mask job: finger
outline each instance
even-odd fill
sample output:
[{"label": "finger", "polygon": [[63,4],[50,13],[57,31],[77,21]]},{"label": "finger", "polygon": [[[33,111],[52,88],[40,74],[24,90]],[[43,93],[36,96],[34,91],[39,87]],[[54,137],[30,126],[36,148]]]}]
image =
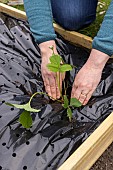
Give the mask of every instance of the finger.
[{"label": "finger", "polygon": [[82,90],[80,96],[79,97],[79,101],[83,104],[85,100],[86,99],[88,94],[90,91],[88,90]]},{"label": "finger", "polygon": [[51,97],[55,99],[56,99],[56,81],[54,76],[51,76],[49,79],[50,89],[51,93]]},{"label": "finger", "polygon": [[80,93],[81,95],[81,90],[75,86],[72,88],[72,93],[71,97],[74,98],[79,99]]},{"label": "finger", "polygon": [[44,81],[45,89],[48,94],[48,95],[52,97],[51,93],[50,84],[48,78],[44,78]]},{"label": "finger", "polygon": [[76,81],[74,81],[71,93],[71,98],[74,98],[75,91],[76,91],[78,87],[76,83],[74,82]]},{"label": "finger", "polygon": [[86,105],[91,97],[94,91],[94,89],[92,90],[88,93],[86,98],[83,103],[83,105]]},{"label": "finger", "polygon": [[83,104],[86,98],[87,98],[87,93],[86,95],[80,94],[80,96],[78,100]]}]

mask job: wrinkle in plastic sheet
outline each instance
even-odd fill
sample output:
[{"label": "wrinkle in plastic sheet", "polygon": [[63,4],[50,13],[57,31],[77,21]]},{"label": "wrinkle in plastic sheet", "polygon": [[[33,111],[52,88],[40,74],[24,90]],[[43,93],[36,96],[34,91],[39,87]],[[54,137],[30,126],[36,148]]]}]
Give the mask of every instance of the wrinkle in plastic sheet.
[{"label": "wrinkle in plastic sheet", "polygon": [[[19,123],[18,120],[21,110],[5,105],[4,101],[20,104],[28,102],[30,95],[38,91],[44,91],[44,88],[40,70],[40,61],[41,63],[40,52],[38,46],[35,42],[29,29],[28,23],[24,21],[13,18],[4,14],[1,14],[0,23],[0,169],[5,170],[55,170],[68,158],[101,123],[113,110],[113,65],[110,61],[104,69],[101,81],[87,106],[76,109],[73,110],[74,121],[71,124],[66,116],[66,111],[58,102],[49,100],[48,96],[42,95],[37,96],[33,99],[32,106],[37,109],[39,108],[42,110],[38,113],[32,113],[33,125],[29,130],[24,129]],[[69,87],[68,90],[70,92],[74,78],[78,71],[83,65],[90,54],[85,49],[73,46],[59,36],[56,41],[58,51],[66,62],[77,66],[77,69],[67,73],[66,78]]]}]

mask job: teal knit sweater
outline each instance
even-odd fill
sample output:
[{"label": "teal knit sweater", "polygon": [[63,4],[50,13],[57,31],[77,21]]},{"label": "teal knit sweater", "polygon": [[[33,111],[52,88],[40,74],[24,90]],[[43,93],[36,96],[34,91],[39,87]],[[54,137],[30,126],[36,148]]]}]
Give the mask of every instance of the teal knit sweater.
[{"label": "teal knit sweater", "polygon": [[[31,32],[32,32],[37,43],[41,43],[49,40],[53,40],[56,38],[56,34],[55,34],[52,22],[53,18],[52,17],[51,3],[50,0],[24,0],[24,5],[25,9],[28,19],[30,26]],[[98,33],[96,37],[94,38],[92,46],[93,48],[105,53],[110,56],[113,55],[113,0],[112,0],[108,10],[105,15],[104,20]]]}]

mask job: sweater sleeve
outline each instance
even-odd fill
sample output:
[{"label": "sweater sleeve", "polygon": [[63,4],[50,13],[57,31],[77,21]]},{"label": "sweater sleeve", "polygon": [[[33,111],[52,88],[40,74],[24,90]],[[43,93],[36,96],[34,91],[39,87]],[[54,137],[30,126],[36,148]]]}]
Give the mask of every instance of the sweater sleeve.
[{"label": "sweater sleeve", "polygon": [[107,12],[106,13],[106,14],[103,21],[99,31],[93,41],[92,48],[96,49],[110,56],[113,55],[113,0],[112,0]]},{"label": "sweater sleeve", "polygon": [[30,25],[30,29],[33,34],[33,35],[35,39],[38,44],[46,41],[53,40],[57,37],[56,36],[53,26],[53,22],[52,13],[51,4],[50,0],[24,0],[24,7],[27,15],[28,21]]}]

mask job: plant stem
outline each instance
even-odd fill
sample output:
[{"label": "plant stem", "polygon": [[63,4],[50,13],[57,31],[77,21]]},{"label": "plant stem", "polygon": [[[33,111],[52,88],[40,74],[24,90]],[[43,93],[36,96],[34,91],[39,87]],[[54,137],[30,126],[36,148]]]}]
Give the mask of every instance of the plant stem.
[{"label": "plant stem", "polygon": [[60,95],[62,98],[62,91],[60,85],[60,72],[58,72],[59,84]]},{"label": "plant stem", "polygon": [[35,93],[31,96],[31,97],[29,101],[30,104],[31,102],[31,101],[35,95],[40,94],[44,94],[48,95],[46,93],[42,92],[37,92]]},{"label": "plant stem", "polygon": [[56,78],[58,86],[58,88],[60,92],[60,97],[62,97],[62,92],[60,86],[60,73],[59,71],[57,75],[56,73]]},{"label": "plant stem", "polygon": [[[31,101],[35,95],[40,94],[44,94],[48,96],[49,98],[50,96],[49,95],[43,92],[37,92],[35,93],[31,96],[31,97],[29,101],[30,104],[31,102]],[[59,101],[57,102],[62,103],[62,100],[55,99],[57,100],[55,101]],[[53,99],[55,98],[50,97]]]},{"label": "plant stem", "polygon": [[[69,117],[69,122],[73,121],[72,120],[72,117]],[[69,109],[71,109],[69,105],[68,108]]]},{"label": "plant stem", "polygon": [[66,90],[67,90],[66,86],[65,81],[63,82],[64,86],[64,95],[66,95]]}]

